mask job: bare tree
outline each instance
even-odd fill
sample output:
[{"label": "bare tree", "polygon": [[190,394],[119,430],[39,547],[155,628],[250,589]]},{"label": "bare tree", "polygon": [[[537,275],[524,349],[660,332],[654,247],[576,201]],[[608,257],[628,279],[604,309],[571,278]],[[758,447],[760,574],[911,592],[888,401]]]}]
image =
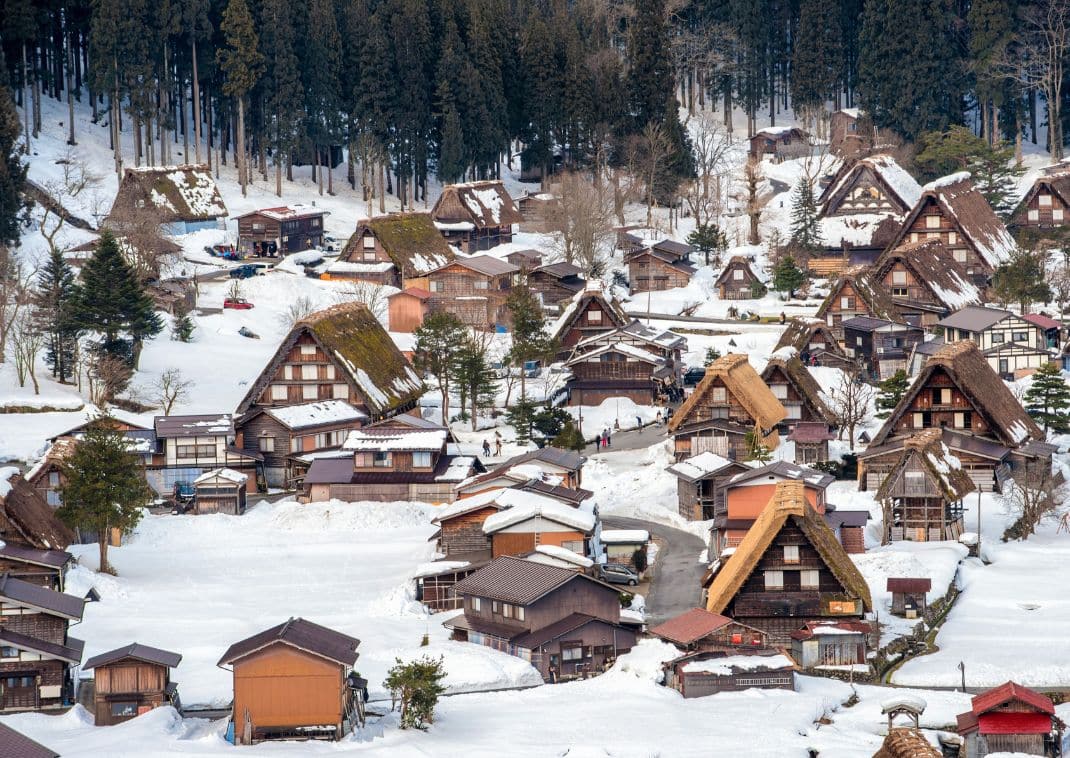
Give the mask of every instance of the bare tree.
[{"label": "bare tree", "polygon": [[549,228],[558,234],[554,243],[566,262],[578,265],[583,269],[588,277],[601,275],[604,266],[603,253],[606,245],[613,236],[613,221],[614,211],[608,194],[600,192],[586,177],[577,172],[566,172],[561,175],[556,200],[548,211],[547,218]]},{"label": "bare tree", "polygon": [[744,175],[746,187],[746,210],[749,220],[748,244],[755,245],[760,244],[760,233],[759,226],[762,211],[767,200],[762,198],[759,193],[761,182],[763,178],[761,163],[757,158],[748,158],[745,168]]},{"label": "bare tree", "polygon": [[24,387],[27,377],[31,378],[35,395],[40,395],[40,388],[36,373],[36,360],[46,340],[46,334],[41,330],[37,316],[31,308],[25,307],[20,310],[12,329],[11,339],[17,376],[20,387]]},{"label": "bare tree", "polygon": [[289,303],[286,309],[279,316],[279,320],[284,329],[289,330],[299,322],[304,319],[315,311],[315,305],[313,299],[307,295],[301,295]]},{"label": "bare tree", "polygon": [[1015,519],[1004,533],[1003,539],[1025,539],[1036,532],[1036,528],[1046,519],[1056,517],[1059,506],[1065,499],[1066,485],[1061,483],[1056,486],[1049,461],[1039,460],[1022,465],[1013,471],[1012,478],[1005,483],[1000,497],[1005,511]]},{"label": "bare tree", "polygon": [[236,300],[243,299],[244,293],[240,280],[236,279],[232,279],[229,285],[226,294],[227,299]]},{"label": "bare tree", "polygon": [[68,147],[63,158],[56,161],[61,170],[60,176],[44,182],[42,188],[49,201],[38,204],[43,213],[39,227],[52,252],[57,250],[56,238],[66,223],[68,218],[68,209],[74,200],[88,194],[92,194],[91,204],[95,206],[100,203],[100,197],[94,193],[100,182],[100,177],[91,172],[84,161],[78,159],[72,149]]},{"label": "bare tree", "polygon": [[33,297],[32,285],[37,273],[36,269],[28,270],[14,252],[5,246],[0,246],[0,364],[6,361],[6,350],[12,331],[22,311],[30,308]]},{"label": "bare tree", "polygon": [[107,225],[119,240],[126,260],[135,270],[142,280],[159,278],[162,262],[166,259],[175,255],[180,248],[166,235],[160,213],[155,206],[147,205],[143,207],[130,207],[118,209],[108,218]]},{"label": "bare tree", "polygon": [[731,159],[733,153],[731,136],[719,119],[709,112],[702,112],[693,121],[689,119],[688,127],[692,138],[692,148],[695,160],[696,177],[685,190],[684,197],[697,225],[709,223],[722,213],[724,208],[723,198],[727,182],[737,167]]},{"label": "bare tree", "polygon": [[388,293],[386,287],[376,282],[364,280],[355,280],[344,283],[336,296],[339,302],[348,302],[355,301],[364,303],[377,318],[383,321],[386,317],[388,306]]},{"label": "bare tree", "polygon": [[91,401],[96,405],[103,406],[110,404],[115,397],[127,387],[132,376],[132,368],[123,360],[116,356],[101,352],[93,352],[87,354],[85,362],[88,387]]},{"label": "bare tree", "polygon": [[839,430],[839,437],[842,441],[845,430],[848,435],[850,449],[854,451],[856,427],[871,416],[871,407],[874,396],[874,387],[861,381],[859,370],[842,371],[839,384],[831,390],[832,410],[835,416]]},{"label": "bare tree", "polygon": [[170,415],[176,404],[188,402],[194,382],[183,377],[180,370],[176,368],[170,368],[163,372],[153,385],[152,389],[153,397],[156,403],[163,411],[164,415]]},{"label": "bare tree", "polygon": [[653,218],[652,212],[655,201],[655,182],[659,170],[672,153],[672,145],[670,139],[661,126],[651,121],[637,137],[633,138],[631,151],[636,165],[640,168],[642,175],[647,208],[646,222],[648,226],[652,224]]}]

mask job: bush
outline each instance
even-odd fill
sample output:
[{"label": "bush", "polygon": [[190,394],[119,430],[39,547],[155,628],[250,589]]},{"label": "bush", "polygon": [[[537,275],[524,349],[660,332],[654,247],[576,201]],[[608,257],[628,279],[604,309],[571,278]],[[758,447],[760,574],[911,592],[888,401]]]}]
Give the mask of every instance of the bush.
[{"label": "bush", "polygon": [[434,659],[426,657],[406,663],[396,658],[396,665],[389,670],[383,685],[391,692],[392,701],[400,704],[401,709],[399,725],[401,729],[415,728],[424,729],[433,722],[435,706],[440,696],[445,690],[441,683],[446,674],[443,668],[443,658]]}]

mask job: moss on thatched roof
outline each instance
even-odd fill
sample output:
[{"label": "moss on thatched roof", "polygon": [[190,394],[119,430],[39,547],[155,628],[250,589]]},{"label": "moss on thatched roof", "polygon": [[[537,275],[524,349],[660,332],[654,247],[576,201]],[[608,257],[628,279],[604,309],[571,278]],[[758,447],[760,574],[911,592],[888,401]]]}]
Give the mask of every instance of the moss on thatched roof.
[{"label": "moss on thatched roof", "polygon": [[146,207],[155,207],[161,223],[202,221],[225,217],[227,210],[208,166],[204,165],[182,165],[161,167],[144,167],[127,169],[120,184],[110,215],[117,215],[123,211]]},{"label": "moss on thatched roof", "polygon": [[753,571],[757,570],[761,558],[790,519],[801,530],[832,573],[849,595],[862,601],[865,611],[871,610],[872,602],[868,584],[823,518],[806,500],[804,481],[791,480],[778,482],[773,496],[748,531],[739,545],[714,577],[708,593],[707,610],[713,613],[722,613],[729,605]]},{"label": "moss on thatched roof", "polygon": [[355,231],[348,241],[339,259],[347,261],[362,262],[352,258],[354,254],[361,255],[361,239],[367,229],[371,231],[399,271],[406,277],[423,275],[453,260],[455,255],[439,230],[435,226],[430,213],[397,213],[359,221]]},{"label": "moss on thatched roof", "polygon": [[787,329],[783,332],[774,349],[774,353],[784,348],[793,348],[798,354],[807,351],[815,334],[820,333],[824,339],[826,350],[846,358],[845,354],[828,325],[822,320],[806,318],[795,318],[789,321]]},{"label": "moss on thatched roof", "polygon": [[898,307],[888,291],[873,275],[872,268],[858,266],[845,270],[832,288],[816,314],[816,318],[824,319],[832,304],[840,298],[842,290],[849,285],[865,305],[869,316],[895,322],[901,321]]},{"label": "moss on thatched roof", "polygon": [[973,481],[958,459],[943,442],[941,429],[928,429],[914,435],[906,440],[900,457],[886,476],[876,494],[876,499],[881,500],[892,497],[898,480],[903,476],[912,460],[917,461],[934,487],[947,502],[956,502],[976,489]]}]

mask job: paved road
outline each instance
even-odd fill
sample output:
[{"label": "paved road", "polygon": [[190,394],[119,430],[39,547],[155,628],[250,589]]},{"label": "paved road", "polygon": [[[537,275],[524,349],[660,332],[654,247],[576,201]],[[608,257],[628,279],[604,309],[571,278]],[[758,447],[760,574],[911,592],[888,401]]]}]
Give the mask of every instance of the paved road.
[{"label": "paved road", "polygon": [[699,605],[701,601],[701,580],[706,567],[697,559],[706,546],[700,538],[694,535],[659,523],[630,518],[608,516],[603,518],[603,527],[614,529],[645,529],[660,542],[660,548],[656,559],[650,592],[646,600],[647,626],[653,626]]},{"label": "paved road", "polygon": [[[665,425],[650,424],[637,431],[633,430],[616,432],[611,435],[611,446],[606,448],[599,448],[593,443],[588,444],[584,451],[585,455],[616,452],[638,449],[644,449],[666,440]],[[595,430],[584,428],[585,436],[594,434]]]}]

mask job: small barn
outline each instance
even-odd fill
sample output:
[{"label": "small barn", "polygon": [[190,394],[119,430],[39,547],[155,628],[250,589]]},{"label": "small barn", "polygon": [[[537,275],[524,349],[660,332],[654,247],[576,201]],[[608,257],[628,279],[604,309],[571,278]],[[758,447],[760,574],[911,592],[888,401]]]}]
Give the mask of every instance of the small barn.
[{"label": "small barn", "polygon": [[859,108],[844,108],[834,111],[829,118],[829,148],[831,152],[840,157],[847,159],[856,157],[867,152],[872,148],[875,135],[872,123]]},{"label": "small barn", "polygon": [[803,465],[810,465],[826,462],[830,460],[829,442],[835,438],[835,434],[825,422],[797,422],[785,439],[794,443],[794,462]]},{"label": "small barn", "polygon": [[109,726],[123,722],[164,705],[180,706],[176,683],[170,679],[171,670],[179,665],[182,658],[180,654],[136,643],[91,657],[83,666],[83,670],[94,670],[93,700],[96,726]]},{"label": "small barn", "polygon": [[749,154],[751,158],[760,160],[768,157],[777,162],[787,159],[802,157],[808,155],[811,149],[811,138],[809,134],[798,127],[786,126],[771,126],[758,130],[749,141]]},{"label": "small barn", "polygon": [[648,531],[640,529],[602,529],[600,536],[600,540],[604,548],[608,562],[632,565],[635,554],[639,551],[645,551],[650,541],[650,535]]},{"label": "small barn", "polygon": [[142,209],[154,208],[164,231],[175,236],[205,229],[220,229],[228,212],[208,165],[178,165],[176,166],[126,168],[106,223],[120,223]]},{"label": "small barn", "polygon": [[265,257],[272,258],[318,247],[322,244],[324,231],[323,224],[324,210],[310,205],[296,205],[261,209],[237,217],[238,227],[238,247],[242,254],[249,257]]},{"label": "small barn", "polygon": [[464,252],[470,254],[512,241],[512,225],[524,223],[524,218],[505,189],[502,181],[478,181],[445,186],[430,213],[436,226],[448,242],[457,246]]},{"label": "small barn", "polygon": [[811,621],[790,635],[792,656],[801,667],[806,669],[824,666],[841,666],[866,665],[867,641],[872,632],[872,626],[868,621],[836,620],[834,621]]},{"label": "small barn", "polygon": [[230,667],[233,675],[232,738],[235,744],[251,744],[265,739],[304,738],[314,737],[339,739],[354,727],[359,717],[359,691],[350,678],[358,653],[359,640],[301,618],[292,619],[231,645],[216,665]]},{"label": "small barn", "polygon": [[668,240],[663,240],[653,245],[624,256],[627,263],[632,294],[648,291],[660,291],[687,286],[695,270],[689,259],[692,248],[688,245]]},{"label": "small barn", "polygon": [[932,582],[931,578],[925,577],[887,577],[886,590],[892,594],[892,603],[891,610],[893,614],[909,618],[915,618],[927,608],[927,593],[931,590]]},{"label": "small barn", "polygon": [[409,287],[387,297],[389,331],[399,333],[411,333],[421,326],[429,311],[429,302],[432,294],[426,289],[415,287]]},{"label": "small barn", "polygon": [[684,698],[702,697],[719,693],[756,689],[794,689],[795,666],[786,655],[772,651],[752,654],[726,655],[715,652],[704,651],[689,653],[662,665],[665,672],[665,685],[679,691]]},{"label": "small barn", "polygon": [[957,716],[958,733],[965,741],[965,758],[982,758],[994,753],[1013,753],[1054,758],[1061,755],[1062,732],[1066,725],[1056,715],[1053,701],[1046,696],[1009,680],[1002,685],[972,697],[970,711]]},{"label": "small barn", "polygon": [[737,300],[756,299],[762,297],[766,294],[767,288],[752,268],[748,259],[741,256],[733,256],[728,262],[715,282],[721,300]]},{"label": "small barn", "polygon": [[194,512],[198,514],[222,513],[230,515],[242,515],[246,507],[246,488],[249,477],[245,474],[225,467],[206,472],[194,480]]}]

